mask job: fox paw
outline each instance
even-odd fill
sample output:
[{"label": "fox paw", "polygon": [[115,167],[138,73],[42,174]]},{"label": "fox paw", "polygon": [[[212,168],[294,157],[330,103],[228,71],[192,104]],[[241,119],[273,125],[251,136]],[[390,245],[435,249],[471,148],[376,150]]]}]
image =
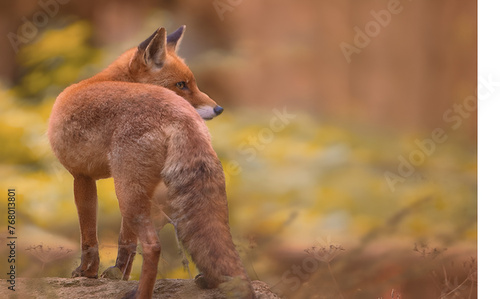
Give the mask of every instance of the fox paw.
[{"label": "fox paw", "polygon": [[72,273],[72,278],[79,277],[96,278],[98,277],[97,273],[92,273],[95,271],[83,270],[82,271],[81,266],[78,266]]},{"label": "fox paw", "polygon": [[121,270],[117,267],[116,266],[112,266],[112,267],[107,268],[101,275],[102,278],[106,278],[114,280],[122,280],[123,278],[123,274]]},{"label": "fox paw", "polygon": [[200,274],[196,275],[195,280],[196,285],[203,289],[208,289],[209,287],[209,285],[203,273],[198,273]]},{"label": "fox paw", "polygon": [[199,273],[195,278],[195,284],[199,287],[203,289],[211,289],[215,288],[219,285],[220,281],[216,281],[207,277],[202,273]]}]

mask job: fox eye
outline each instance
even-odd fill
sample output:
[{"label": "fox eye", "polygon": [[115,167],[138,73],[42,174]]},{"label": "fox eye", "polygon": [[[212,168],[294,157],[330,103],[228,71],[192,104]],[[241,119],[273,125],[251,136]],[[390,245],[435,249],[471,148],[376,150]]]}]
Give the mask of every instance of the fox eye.
[{"label": "fox eye", "polygon": [[187,89],[186,83],[185,81],[181,81],[176,83],[176,87],[182,90],[185,89]]}]

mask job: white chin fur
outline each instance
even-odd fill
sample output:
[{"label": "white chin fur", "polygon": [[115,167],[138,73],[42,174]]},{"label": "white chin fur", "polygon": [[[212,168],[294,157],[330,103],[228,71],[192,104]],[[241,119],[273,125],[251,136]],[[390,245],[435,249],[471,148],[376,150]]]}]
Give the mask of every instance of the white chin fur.
[{"label": "white chin fur", "polygon": [[202,118],[206,120],[209,120],[215,117],[216,115],[214,111],[214,108],[210,106],[201,106],[195,109],[197,110],[197,111]]}]

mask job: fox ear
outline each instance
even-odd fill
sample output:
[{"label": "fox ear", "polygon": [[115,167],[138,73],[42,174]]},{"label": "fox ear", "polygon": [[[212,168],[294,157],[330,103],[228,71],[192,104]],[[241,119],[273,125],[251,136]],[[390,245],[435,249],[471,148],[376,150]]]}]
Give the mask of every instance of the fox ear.
[{"label": "fox ear", "polygon": [[147,39],[142,42],[138,47],[137,54],[142,54],[143,62],[146,66],[150,67],[155,67],[160,68],[164,65],[166,57],[166,41],[165,43],[166,35],[166,31],[164,28],[160,27]]},{"label": "fox ear", "polygon": [[176,46],[181,42],[186,26],[187,25],[182,25],[182,26],[177,29],[177,30],[170,34],[166,37],[167,45],[167,50],[170,51],[176,51]]}]

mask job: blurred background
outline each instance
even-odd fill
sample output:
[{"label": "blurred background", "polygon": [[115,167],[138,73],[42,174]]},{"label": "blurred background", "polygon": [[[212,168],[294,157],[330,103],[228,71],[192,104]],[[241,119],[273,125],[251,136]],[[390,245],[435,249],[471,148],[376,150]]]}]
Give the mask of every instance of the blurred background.
[{"label": "blurred background", "polygon": [[[276,293],[289,298],[476,298],[477,189],[476,46],[477,34],[476,1],[426,0],[305,1],[219,0],[210,1],[178,0],[113,1],[21,0],[0,3],[0,35],[4,39],[0,51],[0,169],[2,190],[15,187],[17,195],[18,273],[22,277],[69,276],[80,260],[78,219],[73,201],[72,176],[55,160],[46,137],[47,121],[55,98],[66,86],[98,73],[124,51],[139,44],[161,25],[171,32],[184,24],[188,27],[179,51],[195,74],[200,88],[226,109],[223,114],[208,123],[214,146],[225,168],[233,236],[252,278],[266,281]],[[115,263],[120,218],[112,179],[98,181],[101,271]],[[171,226],[161,230],[163,249],[158,278],[188,278],[180,259]],[[132,278],[138,280],[142,258],[136,257]],[[7,229],[3,220],[0,235],[5,242]],[[6,204],[0,205],[0,217],[7,217]],[[1,256],[7,256],[7,247],[0,247]]]}]

